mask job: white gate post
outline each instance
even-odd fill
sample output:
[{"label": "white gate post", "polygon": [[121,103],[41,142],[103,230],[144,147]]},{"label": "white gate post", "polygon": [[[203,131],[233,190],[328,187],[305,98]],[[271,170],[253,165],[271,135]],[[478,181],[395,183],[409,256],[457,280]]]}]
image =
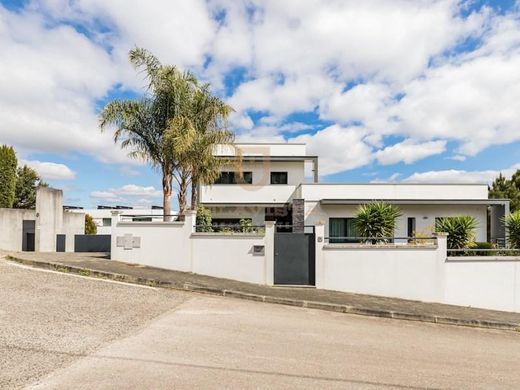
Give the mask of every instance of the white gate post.
[{"label": "white gate post", "polygon": [[118,224],[121,220],[121,216],[123,212],[118,210],[112,210],[111,213],[111,249],[110,258],[113,260],[118,258],[117,254],[118,250],[117,243],[117,235],[118,231],[117,226]]},{"label": "white gate post", "polygon": [[325,227],[323,223],[315,224],[315,288],[324,288],[325,286],[324,274],[325,268],[323,248],[325,243]]},{"label": "white gate post", "polygon": [[265,273],[265,284],[272,286],[274,283],[274,244],[275,222],[273,221],[265,221],[264,251]]}]

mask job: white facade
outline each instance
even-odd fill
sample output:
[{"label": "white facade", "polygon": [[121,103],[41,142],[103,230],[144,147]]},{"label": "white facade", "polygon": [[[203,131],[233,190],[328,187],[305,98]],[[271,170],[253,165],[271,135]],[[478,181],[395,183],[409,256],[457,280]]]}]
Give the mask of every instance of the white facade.
[{"label": "white facade", "polygon": [[158,220],[162,219],[163,213],[163,209],[133,209],[99,208],[94,209],[70,209],[69,212],[76,213],[87,214],[91,216],[97,227],[97,234],[102,235],[106,235],[111,234],[112,211],[119,211],[124,216],[128,216],[131,220],[130,216],[141,216],[152,217],[153,220]]},{"label": "white facade", "polygon": [[[476,240],[503,239],[506,234],[499,218],[509,212],[508,200],[489,200],[487,184],[455,184],[333,183],[322,183],[312,182],[306,169],[310,160],[313,164],[314,174],[318,171],[317,157],[307,155],[304,144],[287,144],[236,144],[235,148],[231,147],[217,147],[215,154],[224,158],[231,158],[234,162],[221,170],[227,172],[232,171],[251,172],[252,178],[251,183],[202,185],[200,189],[200,200],[203,205],[211,209],[213,218],[218,220],[235,221],[244,218],[252,219],[254,225],[261,225],[265,219],[277,220],[277,216],[269,215],[274,209],[279,210],[285,209],[289,213],[294,213],[291,207],[295,199],[304,199],[303,221],[305,225],[325,224],[325,235],[328,236],[330,218],[354,218],[360,204],[380,200],[399,205],[403,215],[398,221],[396,236],[410,236],[410,226],[414,227],[414,234],[429,235],[433,231],[436,218],[449,216],[466,215],[475,217],[478,223]],[[271,184],[271,174],[275,172],[287,172],[287,184]],[[488,230],[488,209],[491,209],[492,221]],[[281,216],[288,225],[287,219],[295,216]],[[241,155],[240,161],[233,156]]]}]

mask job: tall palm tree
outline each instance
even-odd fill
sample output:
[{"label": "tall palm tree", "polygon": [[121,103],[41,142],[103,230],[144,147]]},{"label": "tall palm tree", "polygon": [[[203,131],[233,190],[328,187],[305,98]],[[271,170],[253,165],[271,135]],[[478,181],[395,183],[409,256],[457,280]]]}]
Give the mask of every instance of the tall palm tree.
[{"label": "tall palm tree", "polygon": [[194,126],[196,130],[197,136],[191,155],[193,163],[192,169],[191,190],[191,205],[192,209],[196,209],[198,205],[198,188],[200,183],[213,184],[219,175],[222,165],[228,163],[227,161],[214,157],[214,146],[220,144],[232,145],[234,141],[234,133],[227,128],[228,123],[227,120],[230,113],[234,111],[232,107],[228,105],[221,99],[211,94],[209,84],[205,84],[195,95],[193,110]]},{"label": "tall palm tree", "polygon": [[222,165],[229,162],[214,156],[214,147],[219,144],[225,144],[232,145],[235,135],[227,129],[227,118],[232,109],[219,98],[212,95],[207,84],[196,91],[192,97],[190,113],[183,117],[178,117],[171,121],[165,137],[169,146],[174,149],[174,153],[178,158],[180,171],[185,172],[184,177],[188,178],[191,185],[191,208],[196,209],[198,202],[198,184],[203,183],[212,184],[219,176]]},{"label": "tall palm tree", "polygon": [[131,149],[129,157],[142,159],[162,171],[163,203],[165,221],[171,213],[172,178],[175,178],[179,187],[179,210],[182,215],[186,208],[186,198],[187,178],[180,168],[179,156],[175,155],[175,151],[165,140],[165,133],[168,127],[175,121],[188,115],[191,108],[192,97],[198,88],[197,81],[193,74],[186,72],[181,72],[174,66],[161,64],[158,59],[145,49],[135,48],[129,52],[129,60],[135,68],[144,72],[148,81],[148,93],[146,97],[140,100],[115,100],[107,104],[103,109],[100,115],[100,126],[102,131],[109,126],[115,126],[114,142],[121,142],[121,147]]}]

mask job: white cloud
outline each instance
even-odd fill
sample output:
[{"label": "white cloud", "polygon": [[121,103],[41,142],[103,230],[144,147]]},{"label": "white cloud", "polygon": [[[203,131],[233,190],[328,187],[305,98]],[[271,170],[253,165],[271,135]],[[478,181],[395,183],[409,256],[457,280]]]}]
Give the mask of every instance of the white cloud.
[{"label": "white cloud", "polygon": [[100,133],[94,109],[94,100],[103,97],[117,79],[117,71],[106,51],[69,26],[61,25],[49,27],[45,18],[31,11],[11,12],[0,6],[0,45],[3,51],[0,60],[0,141],[30,151],[42,151],[60,153],[71,151],[82,151],[106,161],[126,161],[127,157],[111,142],[110,135]]},{"label": "white cloud", "polygon": [[20,160],[20,165],[27,165],[32,168],[40,175],[42,179],[47,180],[70,180],[75,179],[76,173],[67,166],[63,164],[61,164],[50,162],[43,162],[36,160]]},{"label": "white cloud", "polygon": [[152,186],[143,186],[132,184],[128,184],[121,187],[102,190],[93,191],[89,194],[91,199],[97,202],[103,202],[111,205],[120,204],[118,205],[141,206],[145,206],[156,203],[162,203],[162,191]]},{"label": "white cloud", "polygon": [[355,127],[347,128],[343,128],[337,125],[333,125],[317,132],[315,135],[302,135],[291,139],[290,142],[303,142],[307,143],[307,154],[320,156],[319,165],[319,173],[325,175],[359,167],[368,164],[371,160],[371,149],[363,140],[364,135],[366,134],[364,129]]},{"label": "white cloud", "polygon": [[[455,141],[459,145],[455,158],[461,160],[492,145],[519,140],[520,111],[514,104],[520,100],[520,29],[518,10],[504,15],[494,14],[486,7],[468,16],[460,16],[460,10],[468,3],[457,0],[414,1],[402,0],[341,1],[257,0],[239,2],[228,0],[156,1],[152,7],[146,2],[123,0],[32,0],[21,12],[11,12],[0,5],[0,86],[0,141],[28,151],[43,151],[55,153],[85,152],[105,162],[128,162],[127,156],[110,140],[110,134],[99,134],[95,105],[116,86],[123,91],[143,87],[144,81],[128,64],[127,53],[134,45],[151,49],[163,62],[191,69],[211,81],[224,95],[224,75],[237,66],[244,71],[227,101],[237,109],[230,120],[242,140],[283,140],[282,132],[300,133],[309,130],[287,116],[312,111],[322,119],[338,123],[312,135],[300,135],[297,139],[309,142],[309,150],[321,157],[322,173],[333,173],[362,166],[376,160],[383,164],[408,163],[445,151],[445,141]],[[451,51],[468,37],[483,43],[469,53],[457,54]],[[385,137],[390,135],[413,140],[384,148]],[[255,126],[252,111],[265,113],[266,119]],[[213,18],[216,13],[222,16],[218,22]]]},{"label": "white cloud", "polygon": [[400,143],[389,146],[376,152],[375,156],[380,164],[387,165],[395,164],[399,162],[403,162],[407,164],[410,164],[418,160],[434,155],[442,153],[445,151],[446,141],[438,140],[440,141],[433,141],[421,143],[408,139]]},{"label": "white cloud", "polygon": [[500,170],[483,170],[479,171],[453,170],[446,170],[422,172],[418,172],[411,175],[407,178],[403,180],[404,182],[417,183],[488,183],[488,184],[492,183],[497,176],[501,173],[508,178],[518,169],[520,169],[520,164],[516,164],[511,167]]}]

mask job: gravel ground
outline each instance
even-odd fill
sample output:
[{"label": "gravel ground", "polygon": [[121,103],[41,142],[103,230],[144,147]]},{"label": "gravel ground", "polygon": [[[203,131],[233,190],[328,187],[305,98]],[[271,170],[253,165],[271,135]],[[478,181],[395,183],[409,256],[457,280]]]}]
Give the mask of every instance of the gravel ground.
[{"label": "gravel ground", "polygon": [[77,276],[32,269],[10,263],[0,259],[0,389],[20,388],[92,352],[108,342],[129,334],[165,312],[169,311],[188,299],[187,295],[183,293],[86,278]]}]

